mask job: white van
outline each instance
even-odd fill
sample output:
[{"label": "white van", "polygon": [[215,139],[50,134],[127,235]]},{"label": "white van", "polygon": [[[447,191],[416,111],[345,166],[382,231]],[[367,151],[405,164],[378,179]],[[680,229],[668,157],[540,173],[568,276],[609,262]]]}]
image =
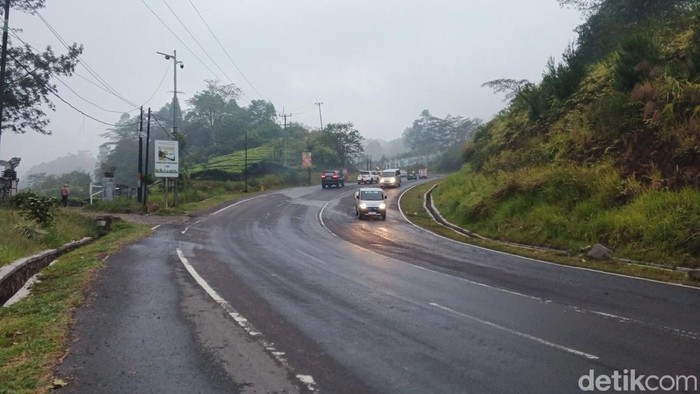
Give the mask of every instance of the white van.
[{"label": "white van", "polygon": [[398,169],[386,169],[381,172],[381,177],[379,183],[380,187],[384,188],[385,187],[399,187],[401,184],[401,171]]},{"label": "white van", "polygon": [[386,220],[386,205],[384,201],[387,197],[382,189],[374,187],[364,187],[355,192],[355,203],[356,215],[361,220],[367,217],[374,216],[381,217],[382,220]]}]

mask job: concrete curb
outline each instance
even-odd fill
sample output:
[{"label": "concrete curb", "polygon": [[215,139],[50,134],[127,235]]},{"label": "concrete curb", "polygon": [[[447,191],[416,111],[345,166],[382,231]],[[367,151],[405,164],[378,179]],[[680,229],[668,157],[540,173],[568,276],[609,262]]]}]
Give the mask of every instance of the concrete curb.
[{"label": "concrete curb", "polygon": [[86,237],[78,241],[74,241],[59,247],[60,248],[46,250],[32,256],[20,259],[6,266],[0,267],[0,305],[4,305],[16,292],[20,290],[27,281],[46,267],[59,256],[69,252],[92,241],[93,237]]},{"label": "concrete curb", "polygon": [[521,244],[517,243],[498,240],[485,237],[470,231],[452,223],[443,217],[433,203],[432,196],[432,191],[440,184],[435,184],[424,194],[424,207],[434,221],[456,232],[469,237],[492,242],[504,245],[527,249],[553,252],[558,254],[567,255],[571,255],[570,251]]},{"label": "concrete curb", "polygon": [[[509,246],[533,250],[538,250],[552,252],[562,255],[570,256],[574,253],[570,251],[527,245],[487,238],[460,227],[450,222],[442,216],[433,203],[432,196],[432,191],[440,184],[436,182],[424,195],[424,208],[430,215],[433,220],[441,225],[470,238],[475,238]],[[626,264],[642,266],[667,271],[674,271],[685,272],[689,278],[696,280],[700,280],[700,269],[695,269],[680,267],[675,269],[659,264],[637,261],[614,257],[610,257],[612,260]]]}]

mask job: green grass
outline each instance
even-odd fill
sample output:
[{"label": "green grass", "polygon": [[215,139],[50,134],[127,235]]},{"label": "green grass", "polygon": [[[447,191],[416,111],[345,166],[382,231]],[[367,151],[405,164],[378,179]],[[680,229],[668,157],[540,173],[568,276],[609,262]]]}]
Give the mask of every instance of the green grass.
[{"label": "green grass", "polygon": [[[242,174],[246,161],[245,151],[237,151],[230,154],[211,158],[207,164],[194,166],[191,171],[195,173],[206,170],[219,170],[237,174]],[[261,161],[271,159],[274,155],[274,148],[270,145],[265,145],[253,148],[247,150],[247,163],[249,167]]]},{"label": "green grass", "polygon": [[[700,286],[700,282],[688,278],[685,273],[643,265],[631,264],[615,260],[593,260],[580,253],[567,251],[533,249],[495,240],[484,240],[476,238],[471,238],[441,225],[432,219],[428,212],[423,209],[424,194],[434,185],[439,184],[434,192],[443,187],[444,179],[439,182],[429,182],[421,184],[411,189],[402,196],[401,203],[401,208],[409,220],[421,227],[439,235],[458,241],[490,249],[554,263],[579,267],[649,279],[695,286]],[[437,207],[444,216],[443,207],[436,203]],[[465,229],[473,231],[468,225]],[[541,245],[531,244],[537,247]],[[455,222],[448,218],[453,224]]]},{"label": "green grass", "polygon": [[[292,180],[275,175],[266,175],[262,177],[250,178],[248,182],[248,193],[244,193],[245,187],[244,182],[234,181],[227,181],[189,180],[186,185],[179,190],[179,205],[174,208],[174,197],[172,191],[168,194],[168,205],[166,209],[165,196],[162,188],[153,188],[149,194],[148,199],[149,213],[162,216],[179,215],[185,215],[193,212],[205,210],[227,201],[237,199],[246,194],[279,188],[289,184],[301,184],[301,175],[292,177]],[[83,208],[88,211],[115,213],[145,213],[147,209],[134,199],[118,198],[111,202],[99,201],[90,206]]]},{"label": "green grass", "polygon": [[688,189],[676,191],[646,189],[634,181],[623,179],[608,165],[601,164],[593,167],[587,167],[527,168],[508,173],[498,173],[488,176],[473,172],[467,167],[447,177],[435,191],[434,199],[441,213],[452,222],[488,238],[567,250],[577,250],[588,245],[599,243],[609,246],[617,257],[666,265],[670,268],[682,267],[700,267],[700,191]]},{"label": "green grass", "polygon": [[0,209],[0,248],[0,266],[6,265],[20,258],[32,255],[43,250],[56,248],[69,242],[89,236],[96,236],[97,232],[93,220],[71,209],[64,209],[56,208],[54,212],[55,217],[50,226],[42,227],[33,222],[29,221],[20,215],[19,211],[8,209]]},{"label": "green grass", "polygon": [[84,301],[85,291],[96,271],[103,266],[102,259],[127,244],[150,233],[149,227],[116,221],[110,233],[90,244],[60,257],[57,263],[43,270],[40,275],[41,281],[34,285],[31,296],[9,307],[0,309],[0,391],[11,393],[26,393],[49,392],[52,382],[52,371],[55,365],[63,356],[68,345],[68,337],[74,309]]}]

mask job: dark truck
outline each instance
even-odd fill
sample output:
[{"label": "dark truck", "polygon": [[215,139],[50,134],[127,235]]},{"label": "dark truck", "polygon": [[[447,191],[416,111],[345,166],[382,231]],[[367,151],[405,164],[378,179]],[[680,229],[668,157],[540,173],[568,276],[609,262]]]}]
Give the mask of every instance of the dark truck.
[{"label": "dark truck", "polygon": [[328,188],[332,186],[340,187],[344,187],[344,176],[341,170],[325,170],[321,176],[321,180],[322,188]]}]

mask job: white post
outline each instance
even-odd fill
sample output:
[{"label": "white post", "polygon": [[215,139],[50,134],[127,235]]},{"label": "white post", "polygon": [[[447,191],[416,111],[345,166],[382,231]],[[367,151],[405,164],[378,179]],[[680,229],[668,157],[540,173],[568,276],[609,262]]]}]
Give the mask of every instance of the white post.
[{"label": "white post", "polygon": [[102,189],[103,187],[102,185],[98,185],[91,183],[89,185],[89,197],[90,205],[94,204],[93,203],[93,197],[94,195],[102,193],[103,192],[97,192],[93,193],[93,188],[97,188]]}]

